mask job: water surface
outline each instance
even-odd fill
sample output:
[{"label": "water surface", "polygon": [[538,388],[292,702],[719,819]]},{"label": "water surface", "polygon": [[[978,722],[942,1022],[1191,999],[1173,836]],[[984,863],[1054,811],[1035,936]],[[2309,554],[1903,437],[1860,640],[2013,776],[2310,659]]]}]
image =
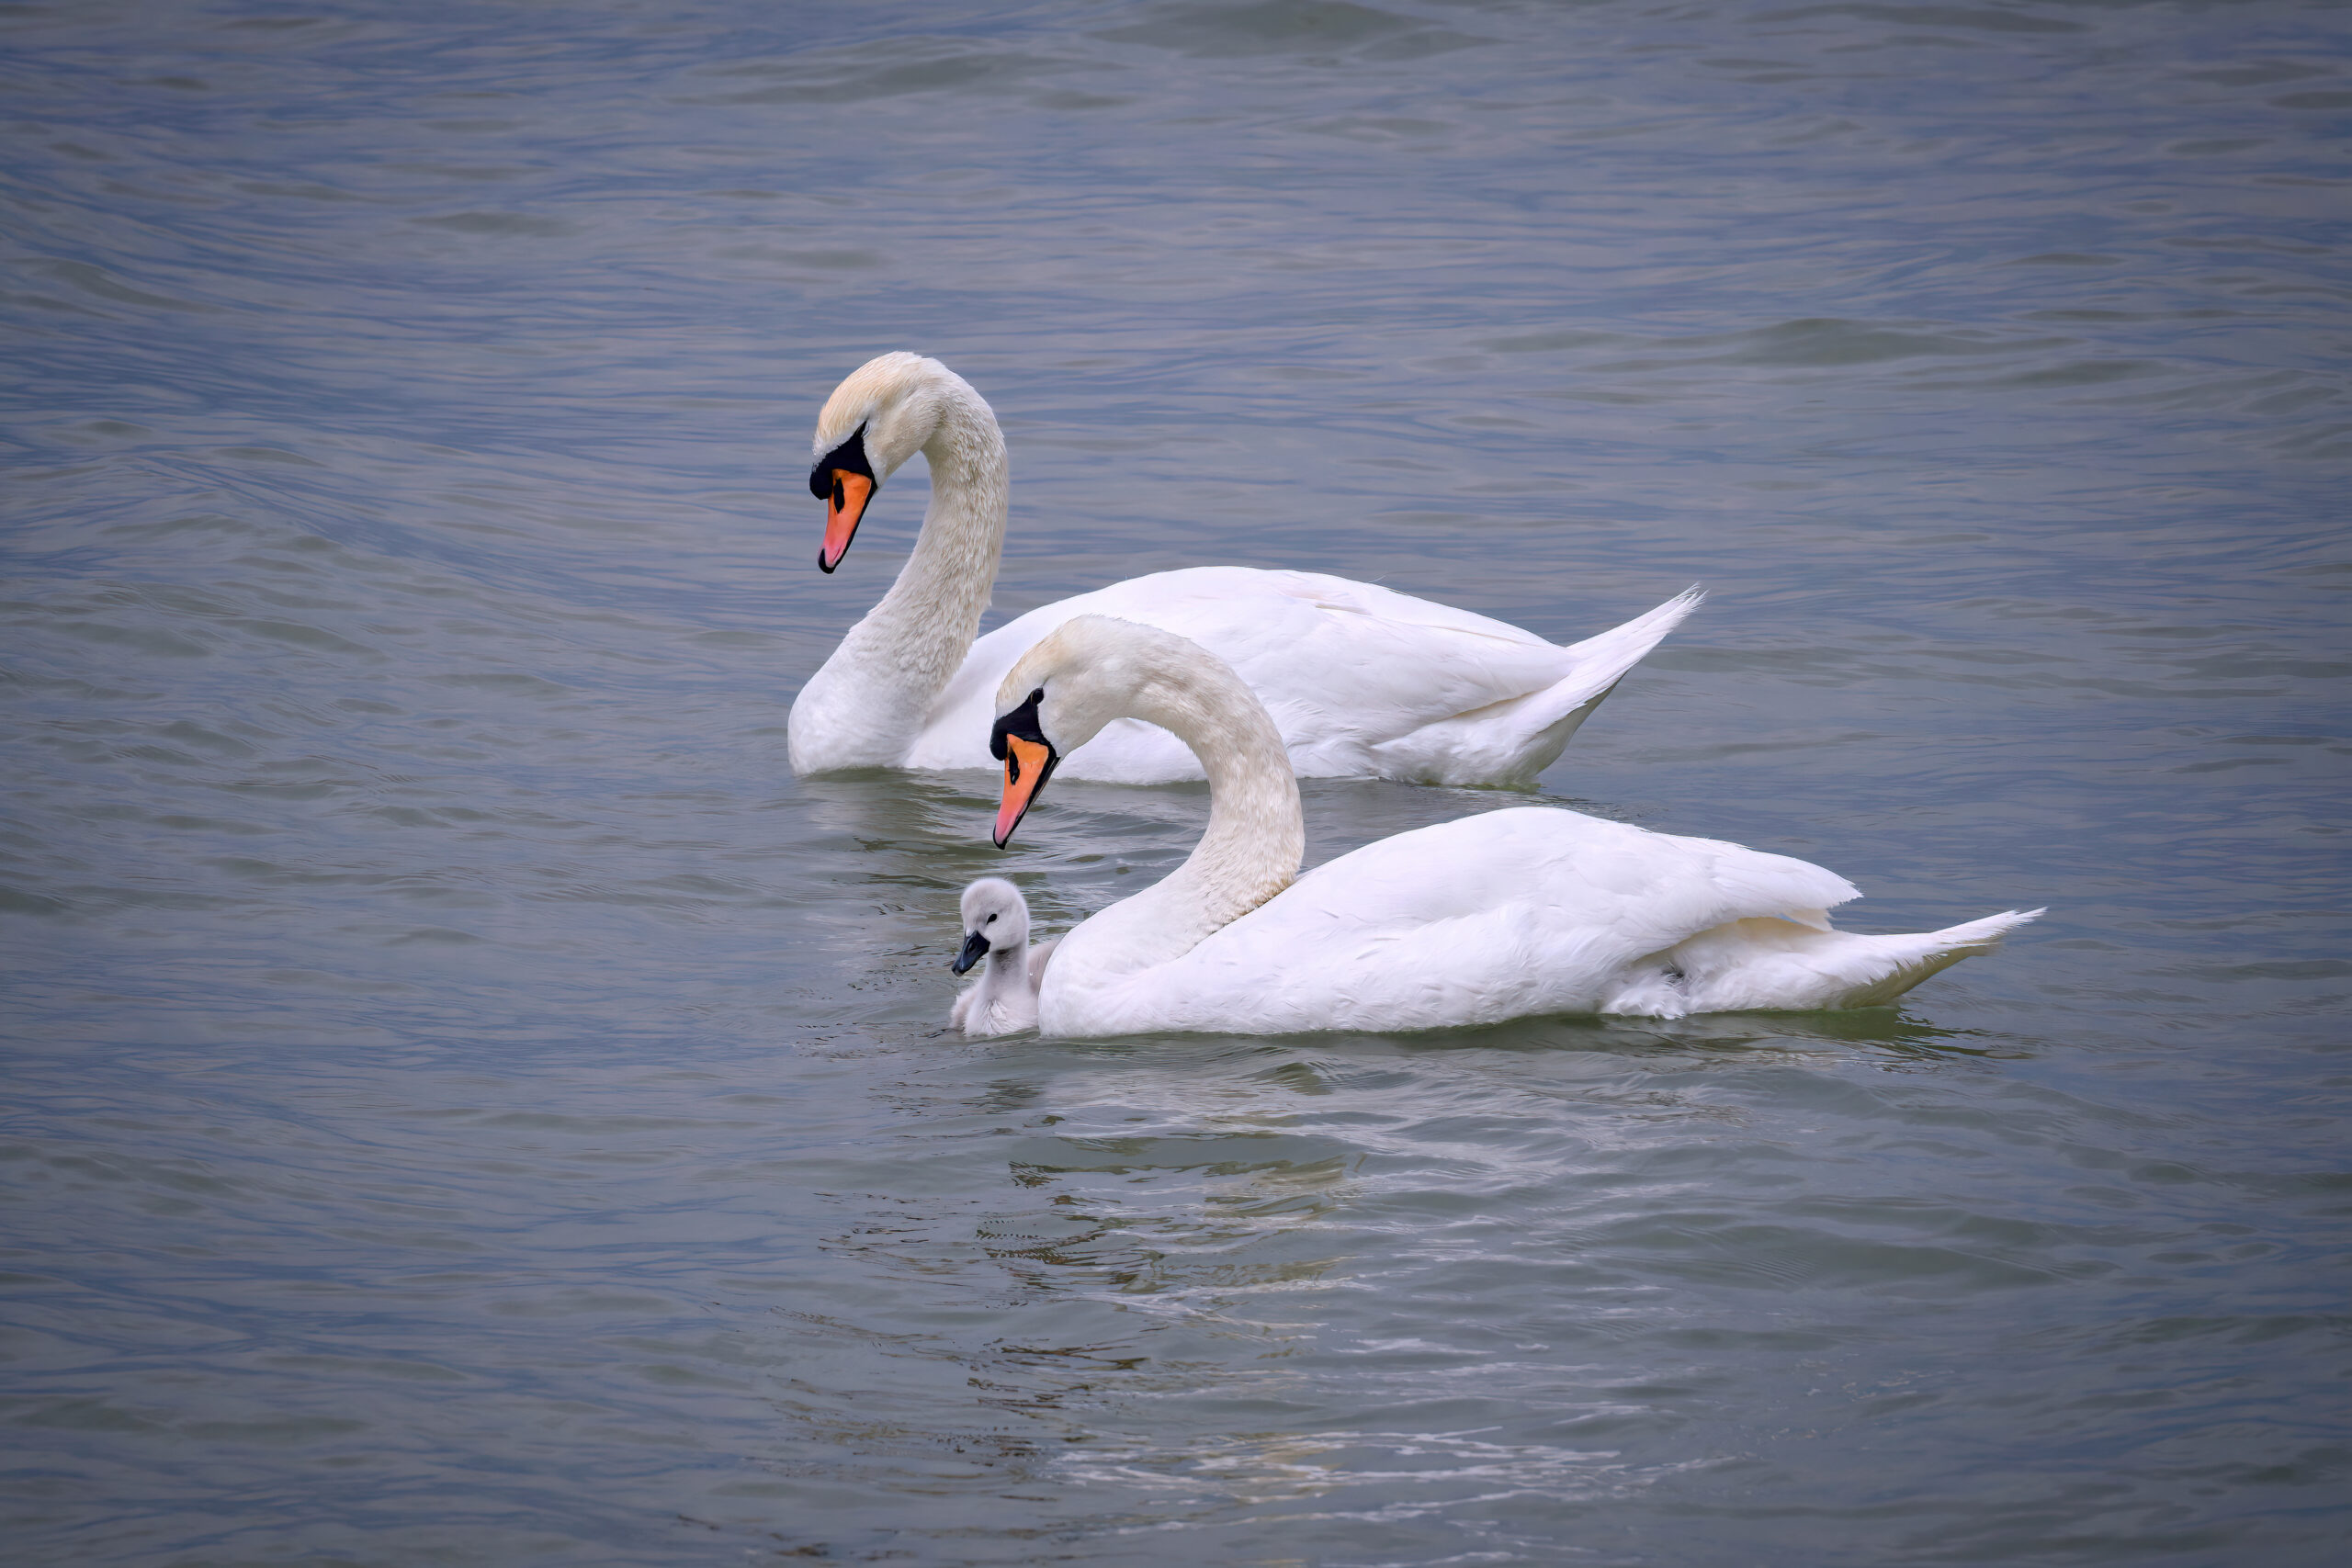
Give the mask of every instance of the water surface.
[{"label": "water surface", "polygon": [[[0,1521],[21,1561],[168,1565],[288,1562],[2278,1563],[2333,1561],[2351,1476],[2344,853],[2347,47],[2342,9],[2284,4],[1142,3],[977,6],[76,4],[0,6],[6,102],[0,947],[6,972]],[[1060,784],[1001,856],[984,776],[790,778],[783,729],[794,691],[897,570],[925,498],[919,468],[891,482],[841,574],[819,575],[806,443],[825,392],[874,352],[936,353],[995,404],[1013,452],[1016,511],[994,616],[1148,570],[1220,560],[1334,570],[1577,637],[1702,581],[1711,601],[1580,732],[1543,794],[1607,817],[1820,859],[1865,888],[1849,924],[1901,930],[2047,903],[2048,919],[1883,1010],[1655,1022],[1553,1019],[1453,1035],[966,1042],[944,1034],[961,883],[1009,872],[1054,931],[1173,865],[1201,828],[1202,792]],[[1310,858],[1519,796],[1352,783],[1307,787]]]}]

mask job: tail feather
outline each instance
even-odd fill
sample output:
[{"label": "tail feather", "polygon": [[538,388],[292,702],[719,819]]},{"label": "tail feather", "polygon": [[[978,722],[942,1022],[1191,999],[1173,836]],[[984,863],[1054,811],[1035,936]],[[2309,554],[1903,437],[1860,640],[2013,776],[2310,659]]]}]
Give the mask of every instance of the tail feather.
[{"label": "tail feather", "polygon": [[1932,932],[1872,935],[1816,927],[1790,919],[1746,918],[1702,931],[1629,966],[1620,994],[1603,1006],[1601,1011],[1679,1016],[1690,1012],[1832,1010],[1883,1005],[1962,958],[1991,952],[2006,934],[2046,911],[2008,911]]},{"label": "tail feather", "polygon": [[1875,955],[1884,966],[1883,972],[1849,989],[1833,1005],[1841,1009],[1883,1005],[1899,997],[1926,979],[1965,958],[1993,952],[2007,934],[2047,912],[2042,908],[2028,911],[2007,911],[1933,932],[1871,938]]},{"label": "tail feather", "polygon": [[1568,673],[1551,686],[1516,700],[1509,713],[1521,777],[1528,783],[1557,758],[1580,726],[1612,691],[1617,682],[1704,601],[1704,592],[1695,585],[1634,619],[1569,646],[1566,650],[1571,661]]},{"label": "tail feather", "polygon": [[1632,620],[1566,647],[1566,650],[1579,671],[1589,664],[1595,670],[1608,669],[1612,681],[1633,667],[1705,600],[1705,592],[1696,584]]},{"label": "tail feather", "polygon": [[1566,660],[1566,672],[1550,686],[1428,723],[1404,736],[1373,748],[1381,772],[1387,776],[1429,784],[1528,787],[1558,756],[1582,722],[1625,674],[1703,600],[1703,592],[1694,587],[1634,619],[1560,650]]}]

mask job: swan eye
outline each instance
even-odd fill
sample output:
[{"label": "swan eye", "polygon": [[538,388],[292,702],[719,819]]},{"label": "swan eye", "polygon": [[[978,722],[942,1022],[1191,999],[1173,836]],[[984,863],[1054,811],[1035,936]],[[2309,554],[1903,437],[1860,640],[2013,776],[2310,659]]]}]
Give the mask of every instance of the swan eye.
[{"label": "swan eye", "polygon": [[999,917],[992,913],[987,917],[983,923],[986,924],[993,924]]}]

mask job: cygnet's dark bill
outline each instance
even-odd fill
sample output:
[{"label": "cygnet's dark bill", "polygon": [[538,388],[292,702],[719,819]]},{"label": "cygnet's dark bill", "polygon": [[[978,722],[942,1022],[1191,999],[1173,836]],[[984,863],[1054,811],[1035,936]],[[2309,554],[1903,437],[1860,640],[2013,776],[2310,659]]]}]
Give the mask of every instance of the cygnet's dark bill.
[{"label": "cygnet's dark bill", "polygon": [[952,964],[952,972],[957,975],[966,973],[984,957],[991,949],[989,942],[981,932],[976,931],[968,933],[957,958]]}]

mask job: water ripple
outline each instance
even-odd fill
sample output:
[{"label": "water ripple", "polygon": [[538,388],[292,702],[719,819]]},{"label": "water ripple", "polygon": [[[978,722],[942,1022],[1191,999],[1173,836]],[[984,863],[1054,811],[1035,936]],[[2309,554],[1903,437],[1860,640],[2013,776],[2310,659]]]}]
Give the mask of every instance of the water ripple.
[{"label": "water ripple", "polygon": [[[560,28],[496,6],[329,12],[94,1],[0,13],[15,122],[0,313],[14,330],[0,566],[0,1004],[7,1013],[0,1201],[0,1496],[11,1543],[43,1561],[700,1563],[751,1554],[949,1562],[2325,1562],[2346,1487],[2344,943],[2341,510],[2345,28],[2334,11],[2015,4],[1428,6],[1398,0],[1057,0],[1038,10],[574,6]],[[1057,931],[1176,864],[1200,829],[1202,792],[1064,785],[1010,858],[987,847],[984,775],[790,777],[782,759],[791,694],[896,570],[928,481],[898,475],[841,575],[808,570],[807,422],[843,370],[896,345],[939,353],[984,389],[1009,432],[1017,491],[996,615],[1141,571],[1216,560],[1327,567],[1575,637],[1702,580],[1711,602],[1581,732],[1544,798],[1822,860],[1858,880],[1864,930],[2054,907],[2011,951],[1940,976],[1897,1011],[1675,1021],[1551,1020],[1421,1036],[965,1042],[945,1032],[957,888],[1005,873]],[[1520,796],[1318,781],[1305,788],[1311,859]]]}]

